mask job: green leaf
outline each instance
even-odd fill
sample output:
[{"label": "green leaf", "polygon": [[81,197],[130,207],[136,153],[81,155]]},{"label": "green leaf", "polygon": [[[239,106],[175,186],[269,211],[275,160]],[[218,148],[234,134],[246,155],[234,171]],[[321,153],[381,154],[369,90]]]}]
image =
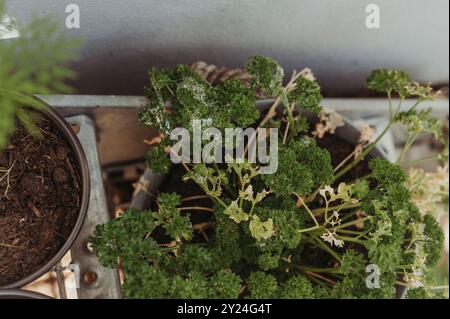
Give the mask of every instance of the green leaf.
[{"label": "green leaf", "polygon": [[394,271],[400,265],[401,257],[401,241],[397,240],[390,243],[373,245],[369,249],[369,254],[370,262],[377,265],[380,268],[381,272],[390,272]]},{"label": "green leaf", "polygon": [[430,109],[418,111],[416,110],[412,110],[405,112],[401,112],[396,116],[394,120],[405,125],[409,134],[417,134],[426,133],[433,134],[434,138],[443,142],[445,141],[442,135],[443,129],[443,124],[438,118],[431,116],[432,109],[428,108]]},{"label": "green leaf", "polygon": [[94,251],[99,258],[101,263],[105,266],[110,267],[116,267],[119,257],[124,258],[126,269],[128,263],[132,264],[145,256],[156,258],[159,254],[159,248],[152,239],[145,239],[148,234],[152,233],[155,226],[151,212],[141,212],[133,208],[124,212],[122,216],[105,224],[97,225],[94,233],[91,239]]},{"label": "green leaf", "polygon": [[319,85],[316,81],[309,79],[304,76],[300,76],[295,82],[295,87],[288,95],[289,101],[294,101],[298,106],[304,110],[311,111],[317,113],[321,112],[323,109],[321,105],[322,97],[321,93],[321,89]]},{"label": "green leaf", "polygon": [[377,92],[390,94],[397,93],[401,98],[416,97],[422,100],[431,100],[435,99],[438,93],[434,93],[432,88],[428,85],[423,86],[416,82],[412,81],[407,73],[403,71],[395,69],[375,69],[369,76],[366,81],[367,87]]},{"label": "green leaf", "polygon": [[240,244],[241,236],[239,229],[239,225],[233,221],[227,216],[223,214],[223,209],[221,206],[216,212],[216,230],[214,238],[213,253],[215,258],[213,264],[217,264],[223,268],[227,268],[236,263],[242,258],[242,252]]},{"label": "green leaf", "polygon": [[234,299],[238,298],[240,293],[241,287],[241,278],[236,274],[230,271],[224,270],[220,270],[211,278],[210,283],[210,287],[209,298],[220,299]]},{"label": "green leaf", "polygon": [[241,223],[243,221],[248,221],[249,217],[249,215],[242,210],[239,206],[237,202],[239,201],[237,200],[233,201],[232,201],[230,205],[224,210],[224,214],[230,217],[230,219],[231,219],[237,223]]},{"label": "green leaf", "polygon": [[250,297],[257,299],[266,299],[275,298],[278,293],[278,285],[277,281],[275,277],[269,274],[262,272],[252,272],[249,277],[247,286],[250,292]]},{"label": "green leaf", "polygon": [[299,231],[302,227],[304,222],[301,216],[306,216],[307,212],[298,210],[294,207],[290,209],[262,207],[255,207],[255,214],[265,220],[272,219],[275,232],[275,236],[270,238],[280,241],[280,245],[285,246],[290,249],[294,249],[299,245],[301,238]]},{"label": "green leaf", "polygon": [[429,239],[425,242],[424,249],[427,256],[426,261],[426,265],[430,267],[435,265],[440,259],[442,254],[445,238],[444,232],[435,218],[431,215],[428,214],[423,217],[424,229],[424,235]]},{"label": "green leaf", "polygon": [[264,222],[260,220],[260,218],[256,215],[254,215],[251,220],[249,226],[249,228],[253,237],[257,240],[267,239],[273,236],[274,234],[273,224],[273,220],[270,218]]},{"label": "green leaf", "polygon": [[292,277],[285,282],[282,287],[281,292],[280,298],[285,299],[312,299],[315,297],[315,293],[310,281],[303,276],[299,275]]},{"label": "green leaf", "polygon": [[[255,96],[252,91],[252,90],[247,87],[239,80],[230,80],[221,85],[216,88],[218,102],[219,114],[215,114],[223,117],[228,120],[232,119],[235,124],[239,127],[245,128],[256,122],[260,115],[259,111],[256,107]],[[226,126],[226,120],[222,121],[225,128]]]},{"label": "green leaf", "polygon": [[192,238],[192,225],[190,221],[189,216],[182,216],[179,209],[177,207],[180,203],[180,199],[178,195],[174,193],[169,194],[167,193],[162,193],[158,198],[158,211],[153,213],[155,219],[155,223],[163,227],[166,231],[167,235],[179,242],[183,239],[188,240]]},{"label": "green leaf", "polygon": [[376,179],[379,184],[386,187],[387,186],[396,184],[400,184],[404,183],[407,179],[406,175],[403,171],[401,167],[386,160],[379,158],[375,158],[370,161],[369,166],[372,172],[373,177]]},{"label": "green leaf", "polygon": [[306,137],[297,141],[291,141],[288,145],[279,147],[278,161],[279,161],[277,173],[264,175],[263,174],[262,178],[267,187],[271,189],[277,196],[284,197],[288,197],[295,193],[301,196],[306,195],[311,192],[313,188],[323,184],[329,184],[333,175],[333,169],[331,165],[331,160],[330,153],[326,150],[318,147],[313,139]]},{"label": "green leaf", "polygon": [[366,82],[368,88],[376,91],[382,93],[389,93],[393,92],[398,93],[401,97],[405,97],[409,96],[406,88],[410,85],[411,81],[408,75],[404,71],[393,69],[377,69],[372,71],[372,72],[367,79]]},{"label": "green leaf", "polygon": [[166,173],[168,172],[171,165],[170,159],[169,158],[165,151],[164,146],[160,145],[156,145],[151,147],[150,148],[146,155],[146,163],[148,167],[156,173]]},{"label": "green leaf", "polygon": [[222,193],[222,185],[228,183],[228,179],[224,171],[208,167],[204,164],[198,164],[193,167],[193,169],[187,173],[183,178],[184,181],[192,180],[198,184],[205,192],[208,195],[215,197],[220,197]]},{"label": "green leaf", "polygon": [[246,70],[252,77],[251,84],[252,88],[256,89],[260,89],[264,94],[271,96],[276,96],[280,94],[282,89],[282,83],[284,75],[284,71],[276,61],[270,58],[262,56],[256,55],[258,56],[252,56],[248,61],[246,65]]}]

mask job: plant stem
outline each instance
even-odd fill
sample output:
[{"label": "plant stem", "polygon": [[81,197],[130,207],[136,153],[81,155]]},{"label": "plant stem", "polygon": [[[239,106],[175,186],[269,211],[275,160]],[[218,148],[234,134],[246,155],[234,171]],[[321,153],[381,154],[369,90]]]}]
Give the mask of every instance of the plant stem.
[{"label": "plant stem", "polygon": [[[403,101],[403,97],[399,103],[394,113],[395,114],[391,114],[389,123],[377,138],[375,141],[368,145],[361,155],[359,156],[353,161],[340,171],[333,177],[333,181],[338,179],[350,170],[363,159],[367,155],[371,152],[378,143],[389,130],[395,122],[395,117],[399,112]],[[413,111],[423,100],[419,98],[407,112]],[[390,106],[390,110],[392,110],[392,100],[388,91],[388,98]]]},{"label": "plant stem", "polygon": [[359,235],[363,235],[366,234],[359,231],[355,231],[343,229],[337,229],[336,231],[340,233],[347,234]]},{"label": "plant stem", "polygon": [[401,152],[396,161],[397,164],[402,163],[406,154],[413,144],[417,138],[419,136],[416,134],[411,134],[413,135],[409,135]]},{"label": "plant stem", "polygon": [[186,163],[182,162],[181,163],[188,173],[190,170]]},{"label": "plant stem", "polygon": [[322,228],[321,226],[313,226],[311,227],[302,229],[298,231],[301,235],[301,233],[305,233],[315,230]]},{"label": "plant stem", "polygon": [[[233,197],[237,196],[236,195],[227,185],[222,184],[223,188]],[[220,168],[218,166],[216,162],[211,163],[213,164],[214,168],[217,172],[220,172]]]},{"label": "plant stem", "polygon": [[325,205],[324,216],[324,228],[328,223],[329,219],[328,218],[329,202],[325,197],[325,203],[326,207]]},{"label": "plant stem", "polygon": [[324,185],[320,185],[315,191],[306,198],[305,202],[309,203],[309,202],[313,201],[319,192],[320,190],[323,186]]},{"label": "plant stem", "polygon": [[190,200],[205,199],[211,199],[211,197],[207,195],[194,195],[196,196],[192,196],[186,197],[181,199],[181,202],[192,201]]},{"label": "plant stem", "polygon": [[[265,124],[276,115],[276,109],[280,104],[282,102],[286,104],[285,106],[288,111],[288,116],[290,116],[290,120],[292,120],[292,114],[289,109],[289,104],[287,99],[287,95],[291,90],[295,88],[295,82],[299,77],[303,75],[301,71],[297,73],[295,69],[290,80],[286,86],[282,88],[281,93],[279,94],[261,122],[259,123],[258,127],[264,127]],[[256,131],[249,139],[245,148],[244,152],[244,156],[247,154],[249,145],[252,143],[256,135]]]},{"label": "plant stem", "polygon": [[281,102],[281,96],[282,95],[278,96],[263,119],[258,126],[261,127],[262,127],[272,118],[276,115],[276,109]]},{"label": "plant stem", "polygon": [[308,271],[305,271],[305,273],[320,279],[324,281],[333,285],[337,284],[336,283],[336,282],[330,279],[316,273]]},{"label": "plant stem", "polygon": [[333,285],[331,285],[326,282],[324,282],[313,276],[307,273],[304,274],[307,275],[310,280],[323,287],[328,288]]},{"label": "plant stem", "polygon": [[351,242],[362,245],[362,246],[366,247],[367,242],[363,240],[358,239],[351,237],[338,235],[337,238],[341,240],[348,241],[346,242]]},{"label": "plant stem", "polygon": [[316,227],[317,229],[320,226],[316,218],[315,217],[315,216],[303,200],[302,197],[294,193],[302,203],[305,208],[310,216],[311,216],[312,220],[313,220]]},{"label": "plant stem", "polygon": [[331,255],[338,261],[341,263],[341,261],[342,261],[340,256],[323,242],[321,239],[316,236],[312,236],[313,240],[325,251],[327,252]]},{"label": "plant stem", "polygon": [[407,161],[404,163],[409,166],[410,166],[422,163],[423,162],[430,160],[438,160],[440,157],[440,155],[438,154],[434,155],[433,155],[425,157],[420,159]]},{"label": "plant stem", "polygon": [[391,90],[388,90],[387,93],[388,98],[389,114],[390,121],[392,121],[393,117],[392,110],[392,103]]},{"label": "plant stem", "polygon": [[[283,99],[283,95],[288,93],[295,87],[294,85],[295,81],[303,74],[299,71],[298,73],[294,71],[290,80],[287,85],[283,88],[281,93],[280,94],[276,99],[269,110],[266,114],[262,121],[260,122],[259,127],[262,127],[271,119],[276,115],[276,109],[282,101]],[[288,108],[288,105],[285,106]]]},{"label": "plant stem", "polygon": [[369,218],[367,217],[363,217],[365,218],[360,218],[356,220],[339,225],[334,227],[333,229],[340,229],[347,228],[345,227],[351,226],[366,220]]},{"label": "plant stem", "polygon": [[[359,203],[355,204],[344,204],[328,207],[329,210],[338,210],[354,208],[360,207],[362,205]],[[327,208],[325,207],[326,208],[321,208],[315,209],[311,212],[315,215],[313,216],[318,216],[322,214]]]},{"label": "plant stem", "polygon": [[225,208],[229,208],[228,207],[220,198],[214,197],[214,201],[215,200],[221,205]]},{"label": "plant stem", "polygon": [[198,206],[192,206],[188,207],[183,207],[179,208],[180,211],[193,210],[205,211],[209,212],[213,212],[215,211],[211,208],[204,207]]},{"label": "plant stem", "polygon": [[440,286],[436,286],[429,288],[432,290],[440,290],[449,289],[449,285],[442,285]]},{"label": "plant stem", "polygon": [[[282,143],[285,144],[287,140],[289,130],[291,123],[290,119],[286,125],[286,126],[284,134]],[[290,109],[289,113],[292,119],[292,126],[294,120],[292,116],[292,113],[295,106],[295,103],[291,103],[291,105]],[[287,108],[288,109],[289,111],[289,108]]]},{"label": "plant stem", "polygon": [[389,130],[394,122],[390,121],[389,123],[375,141],[368,145],[366,149],[363,152],[363,153],[356,158],[344,168],[339,171],[334,177],[333,175],[333,181],[335,181],[341,177],[345,174],[355,166],[362,160],[364,159],[364,157],[372,151],[378,143]]},{"label": "plant stem", "polygon": [[355,210],[346,214],[345,216],[341,218],[341,222],[343,222],[347,220],[356,214],[358,214],[356,213],[360,210],[356,209],[358,210]]},{"label": "plant stem", "polygon": [[344,159],[334,168],[334,172],[336,172],[355,155],[356,151],[356,147],[355,150],[354,150]]},{"label": "plant stem", "polygon": [[338,273],[340,269],[336,268],[328,268],[310,267],[306,266],[296,265],[296,268],[300,270],[307,271],[309,271],[317,273]]}]

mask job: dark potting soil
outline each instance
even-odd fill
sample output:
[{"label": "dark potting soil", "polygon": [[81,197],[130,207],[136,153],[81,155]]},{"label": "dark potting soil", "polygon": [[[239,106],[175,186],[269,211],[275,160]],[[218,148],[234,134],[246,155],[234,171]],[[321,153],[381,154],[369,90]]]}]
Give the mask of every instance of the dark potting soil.
[{"label": "dark potting soil", "polygon": [[[317,145],[330,151],[332,166],[335,167],[351,153],[354,151],[355,145],[349,143],[345,141],[333,134],[327,134],[321,139],[316,139]],[[353,181],[358,178],[367,175],[370,171],[368,165],[371,156],[367,156],[364,160],[361,161],[357,164],[341,178],[334,183],[339,184],[339,182],[348,182]],[[351,162],[351,160],[347,162],[347,164]]]},{"label": "dark potting soil", "polygon": [[32,273],[42,266],[56,254],[68,238],[76,222],[82,198],[80,171],[74,153],[58,129],[50,120],[43,118],[38,125],[40,137],[31,134],[20,125],[12,137],[6,149],[0,155],[0,286],[14,282]]}]

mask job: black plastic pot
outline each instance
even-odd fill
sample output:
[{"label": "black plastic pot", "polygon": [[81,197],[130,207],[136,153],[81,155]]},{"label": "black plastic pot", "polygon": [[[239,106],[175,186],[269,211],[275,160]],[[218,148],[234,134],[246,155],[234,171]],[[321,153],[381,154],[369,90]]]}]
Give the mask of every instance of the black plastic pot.
[{"label": "black plastic pot", "polygon": [[7,289],[5,290],[0,290],[0,300],[5,299],[53,299],[50,297],[39,293],[23,290],[11,289]]},{"label": "black plastic pot", "polygon": [[[10,289],[22,287],[35,280],[51,270],[63,257],[71,247],[79,232],[84,222],[88,207],[90,194],[90,178],[87,160],[83,149],[74,131],[68,122],[52,108],[47,105],[42,111],[48,119],[52,121],[63,135],[73,151],[80,171],[82,187],[82,198],[78,216],[75,224],[68,238],[64,244],[55,255],[37,270],[23,278],[16,281],[0,287],[0,289]],[[0,290],[0,296],[6,292]],[[21,294],[28,294],[28,292],[23,292],[22,290]]]}]

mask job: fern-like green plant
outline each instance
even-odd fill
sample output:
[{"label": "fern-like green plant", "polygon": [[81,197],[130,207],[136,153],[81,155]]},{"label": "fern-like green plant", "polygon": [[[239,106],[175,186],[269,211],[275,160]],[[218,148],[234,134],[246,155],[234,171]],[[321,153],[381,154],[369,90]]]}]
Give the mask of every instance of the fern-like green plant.
[{"label": "fern-like green plant", "polygon": [[[10,136],[15,128],[17,118],[29,131],[33,130],[36,113],[32,111],[41,110],[45,104],[32,96],[35,94],[50,94],[58,92],[64,93],[72,90],[65,84],[65,80],[75,78],[75,73],[66,64],[77,57],[76,49],[79,44],[78,40],[69,39],[61,32],[56,20],[51,17],[33,19],[29,24],[23,27],[19,27],[20,37],[13,39],[0,39],[0,150],[6,145]],[[0,0],[0,19],[6,15],[4,0]]]}]

